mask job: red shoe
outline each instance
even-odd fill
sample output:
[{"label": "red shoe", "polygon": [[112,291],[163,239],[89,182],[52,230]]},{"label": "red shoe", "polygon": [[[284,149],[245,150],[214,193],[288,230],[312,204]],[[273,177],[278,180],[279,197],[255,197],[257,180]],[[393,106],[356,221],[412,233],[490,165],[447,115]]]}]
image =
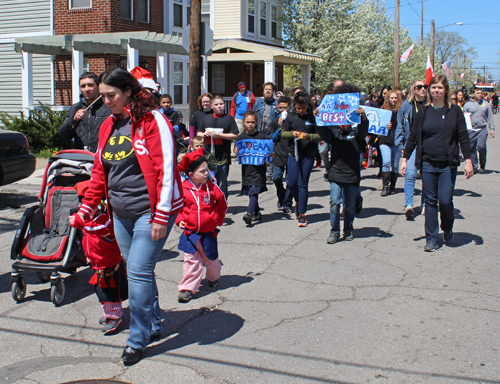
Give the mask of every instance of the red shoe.
[{"label": "red shoe", "polygon": [[320,168],[321,166],[321,159],[317,159],[316,162],[316,168]]}]

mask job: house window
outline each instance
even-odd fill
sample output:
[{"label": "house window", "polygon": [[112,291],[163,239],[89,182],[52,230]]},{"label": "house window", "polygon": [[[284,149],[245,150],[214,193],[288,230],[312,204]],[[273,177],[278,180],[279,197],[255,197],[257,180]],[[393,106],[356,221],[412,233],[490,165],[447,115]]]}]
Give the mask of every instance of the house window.
[{"label": "house window", "polygon": [[171,80],[170,93],[173,97],[173,103],[176,105],[188,104],[189,90],[189,62],[187,56],[179,55],[172,55],[171,60],[171,67],[173,70],[171,76]]},{"label": "house window", "polygon": [[201,3],[201,21],[203,22],[210,27],[210,0],[202,0]]},{"label": "house window", "polygon": [[183,62],[174,61],[173,81],[174,85],[174,91],[173,100],[174,104],[183,104],[183,97],[184,79]]},{"label": "house window", "polygon": [[133,20],[133,0],[121,0],[121,6],[120,10],[121,18],[131,20]]},{"label": "house window", "polygon": [[92,7],[92,3],[91,0],[70,0],[70,9],[77,9],[86,8],[90,8]]},{"label": "house window", "polygon": [[190,0],[174,0],[173,7],[173,26],[176,27],[183,28],[187,26],[190,22]]},{"label": "house window", "polygon": [[277,32],[278,16],[278,7],[274,5],[272,5],[271,8],[271,37],[273,38],[277,38],[278,36]]},{"label": "house window", "polygon": [[267,10],[266,3],[264,2],[260,2],[260,35],[262,36],[266,36]]},{"label": "house window", "polygon": [[212,67],[212,93],[215,94],[224,94],[225,92],[225,65],[223,64],[213,64]]},{"label": "house window", "polygon": [[248,33],[254,34],[255,32],[255,0],[248,0]]},{"label": "house window", "polygon": [[183,9],[182,0],[174,0],[174,26],[177,27],[183,27]]},{"label": "house window", "polygon": [[146,23],[149,23],[149,0],[138,0],[138,21]]}]

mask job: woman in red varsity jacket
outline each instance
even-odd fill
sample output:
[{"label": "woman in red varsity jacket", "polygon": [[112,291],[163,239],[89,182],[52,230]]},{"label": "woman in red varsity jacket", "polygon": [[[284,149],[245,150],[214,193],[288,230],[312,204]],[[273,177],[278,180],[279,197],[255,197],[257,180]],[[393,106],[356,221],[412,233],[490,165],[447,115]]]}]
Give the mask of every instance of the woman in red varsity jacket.
[{"label": "woman in red varsity jacket", "polygon": [[108,202],[114,225],[116,239],[126,264],[129,285],[130,333],[122,358],[125,365],[134,364],[140,360],[143,352],[150,341],[160,339],[162,330],[160,309],[154,271],[155,266],[175,219],[183,204],[183,196],[180,177],[176,167],[175,148],[172,127],[162,114],[156,110],[153,96],[139,85],[138,81],[128,72],[118,67],[111,67],[99,75],[99,89],[104,101],[110,108],[113,114],[101,125],[98,148],[95,159],[91,183],[78,214],[87,219],[105,195]]}]

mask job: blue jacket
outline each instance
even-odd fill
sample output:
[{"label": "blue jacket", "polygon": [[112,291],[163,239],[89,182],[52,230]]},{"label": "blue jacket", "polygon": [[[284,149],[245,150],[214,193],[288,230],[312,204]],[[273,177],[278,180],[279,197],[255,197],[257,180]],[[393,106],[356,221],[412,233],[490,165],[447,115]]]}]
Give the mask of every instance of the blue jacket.
[{"label": "blue jacket", "polygon": [[[253,108],[253,111],[257,113],[258,118],[257,131],[261,131],[262,122],[264,109],[266,103],[264,98],[257,100]],[[278,107],[278,102],[274,97],[271,106],[271,119],[270,124],[280,113]]]},{"label": "blue jacket", "polygon": [[413,105],[409,101],[405,100],[398,111],[397,116],[397,125],[395,133],[394,145],[400,150],[403,149],[410,134],[410,126],[411,116],[413,112]]}]

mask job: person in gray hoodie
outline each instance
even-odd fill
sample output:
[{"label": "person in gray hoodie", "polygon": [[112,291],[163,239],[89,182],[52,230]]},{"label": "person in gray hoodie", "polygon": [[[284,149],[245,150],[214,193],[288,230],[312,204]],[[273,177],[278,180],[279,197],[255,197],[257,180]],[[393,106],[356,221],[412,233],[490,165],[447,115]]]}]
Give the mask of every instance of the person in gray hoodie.
[{"label": "person in gray hoodie", "polygon": [[484,173],[485,171],[487,149],[486,144],[488,135],[488,131],[487,127],[489,126],[491,138],[495,138],[495,127],[492,110],[490,104],[483,99],[483,92],[480,88],[475,88],[471,99],[464,105],[463,112],[472,114],[471,115],[472,130],[469,130],[469,138],[471,146],[473,164],[475,173]]}]

